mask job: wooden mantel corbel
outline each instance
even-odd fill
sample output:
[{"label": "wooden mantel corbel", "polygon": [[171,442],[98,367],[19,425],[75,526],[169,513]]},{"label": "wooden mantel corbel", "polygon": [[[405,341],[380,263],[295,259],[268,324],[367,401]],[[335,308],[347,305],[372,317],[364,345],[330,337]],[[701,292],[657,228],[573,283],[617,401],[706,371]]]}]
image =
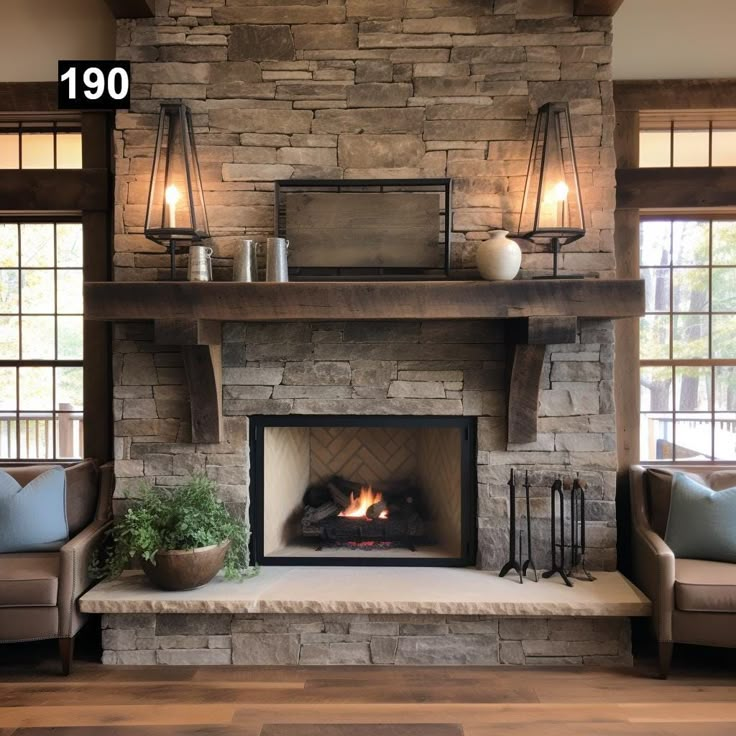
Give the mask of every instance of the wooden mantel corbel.
[{"label": "wooden mantel corbel", "polygon": [[221,324],[219,321],[201,320],[159,319],[154,321],[154,341],[160,345],[176,345],[180,346],[190,398],[192,441],[196,443],[214,444],[223,440],[222,396]]},{"label": "wooden mantel corbel", "polygon": [[537,438],[537,430],[539,394],[544,363],[546,347],[551,344],[575,344],[577,332],[577,317],[561,317],[531,317],[524,319],[510,320],[507,327],[507,341],[511,346],[508,394],[508,444],[523,444],[535,442]]}]

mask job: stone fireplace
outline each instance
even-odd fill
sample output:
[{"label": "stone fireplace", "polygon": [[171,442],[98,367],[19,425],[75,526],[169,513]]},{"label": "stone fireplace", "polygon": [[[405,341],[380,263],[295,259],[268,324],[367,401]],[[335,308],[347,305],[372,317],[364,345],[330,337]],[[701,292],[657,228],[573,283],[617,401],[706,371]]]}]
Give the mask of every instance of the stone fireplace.
[{"label": "stone fireplace", "polygon": [[[167,255],[142,235],[157,115],[161,101],[182,99],[193,111],[218,281],[229,280],[234,248],[241,237],[262,238],[273,233],[275,179],[451,177],[453,181],[452,268],[455,279],[474,267],[475,248],[494,228],[516,229],[535,111],[547,101],[570,101],[587,227],[587,236],[563,250],[561,269],[603,279],[614,277],[613,214],[615,199],[610,17],[574,17],[569,0],[310,0],[309,5],[210,0],[197,4],[158,1],[156,18],[118,22],[118,57],[132,61],[131,109],[116,116],[116,221],[114,277],[117,282],[155,281],[167,276]],[[114,327],[114,376],[116,507],[119,512],[144,481],[157,486],[173,486],[198,471],[217,481],[224,502],[245,520],[258,518],[263,581],[288,578],[292,597],[310,568],[293,578],[269,562],[317,564],[318,552],[299,539],[307,489],[337,475],[347,482],[369,482],[389,497],[399,481],[420,485],[428,527],[444,514],[447,529],[430,531],[441,558],[421,544],[374,551],[341,550],[342,560],[449,562],[497,571],[508,558],[508,479],[511,468],[530,471],[532,532],[539,567],[549,563],[549,486],[557,476],[576,473],[588,483],[587,566],[606,571],[616,569],[616,447],[612,383],[613,323],[606,319],[578,319],[574,340],[542,349],[536,440],[510,444],[508,366],[515,361],[506,319],[331,319],[323,314],[316,320],[261,322],[224,318],[221,331],[223,433],[220,442],[191,442],[190,403],[180,348],[157,341],[150,323],[117,322]],[[118,608],[90,602],[90,610],[112,614],[104,622],[106,661],[114,663],[527,663],[629,662],[628,620],[549,618],[569,606],[485,608],[434,601],[411,604],[330,603],[324,610],[291,599],[286,603],[201,604],[192,618],[145,601]],[[320,431],[359,426],[363,446],[376,442],[368,430],[401,430],[393,424],[425,418],[424,430],[412,425],[413,462],[392,475],[349,472],[334,457],[320,468],[315,456]],[[453,486],[466,490],[445,507],[419,468],[430,454]],[[521,279],[550,272],[552,256],[526,244]],[[465,477],[455,466],[466,451],[441,456],[463,426],[475,434]],[[582,616],[638,615],[644,608],[585,605]],[[418,571],[458,577],[471,590],[477,569]],[[268,461],[272,452],[290,445],[297,449],[289,466]],[[268,513],[274,487],[281,498],[281,514]],[[473,595],[485,596],[488,575]],[[498,615],[543,617],[499,620]],[[372,576],[368,567],[349,573]],[[395,518],[405,511],[394,501]]]}]

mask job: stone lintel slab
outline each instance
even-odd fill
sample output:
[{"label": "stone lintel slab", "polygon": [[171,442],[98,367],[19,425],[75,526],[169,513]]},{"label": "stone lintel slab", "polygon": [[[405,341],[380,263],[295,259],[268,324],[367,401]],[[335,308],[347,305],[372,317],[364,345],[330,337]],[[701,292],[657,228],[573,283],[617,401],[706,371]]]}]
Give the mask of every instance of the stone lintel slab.
[{"label": "stone lintel slab", "polygon": [[112,614],[137,613],[349,614],[478,615],[504,617],[630,617],[651,615],[651,602],[619,572],[595,572],[596,582],[576,581],[573,588],[567,588],[558,577],[536,583],[528,580],[522,584],[510,577],[499,578],[497,573],[473,569],[426,568],[263,567],[258,576],[236,583],[219,578],[200,589],[184,592],[170,592],[153,589],[141,573],[130,572],[117,579],[100,583],[80,598],[82,612]]}]

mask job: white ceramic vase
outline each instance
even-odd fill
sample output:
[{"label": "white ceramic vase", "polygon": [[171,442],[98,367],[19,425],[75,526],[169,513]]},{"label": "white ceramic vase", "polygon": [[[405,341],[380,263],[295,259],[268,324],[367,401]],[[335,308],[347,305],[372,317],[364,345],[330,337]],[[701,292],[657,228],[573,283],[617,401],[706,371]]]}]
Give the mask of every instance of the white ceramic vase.
[{"label": "white ceramic vase", "polygon": [[490,233],[489,239],[480,244],[477,250],[477,265],[482,277],[487,280],[513,280],[520,270],[522,254],[519,245],[513,240],[507,237],[509,232],[505,230],[495,230]]}]

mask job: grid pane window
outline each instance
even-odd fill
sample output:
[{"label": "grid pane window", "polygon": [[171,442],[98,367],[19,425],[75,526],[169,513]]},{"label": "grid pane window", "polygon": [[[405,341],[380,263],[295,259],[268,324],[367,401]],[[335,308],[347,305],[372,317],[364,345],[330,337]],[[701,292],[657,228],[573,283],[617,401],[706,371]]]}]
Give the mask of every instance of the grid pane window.
[{"label": "grid pane window", "polygon": [[78,124],[52,123],[37,123],[0,124],[0,169],[82,169],[82,135]]},{"label": "grid pane window", "polygon": [[639,168],[664,167],[689,167],[736,166],[736,126],[732,121],[716,120],[709,122],[702,120],[693,123],[657,120],[647,123],[652,126],[647,128],[645,123],[639,134]]},{"label": "grid pane window", "polygon": [[20,138],[19,133],[7,133],[0,130],[0,169],[16,169],[20,168]]},{"label": "grid pane window", "polygon": [[731,129],[713,130],[712,151],[712,164],[715,166],[736,166],[736,130]]},{"label": "grid pane window", "polygon": [[677,167],[684,166],[693,166],[700,167],[709,165],[709,130],[688,130],[676,128],[673,132],[673,166]]},{"label": "grid pane window", "polygon": [[736,220],[722,220],[675,218],[642,219],[640,234],[641,275],[646,284],[646,314],[640,321],[641,460],[684,461],[736,460]]},{"label": "grid pane window", "polygon": [[83,446],[83,383],[82,226],[80,222],[37,222],[0,222],[0,460],[72,459],[81,457]]}]

